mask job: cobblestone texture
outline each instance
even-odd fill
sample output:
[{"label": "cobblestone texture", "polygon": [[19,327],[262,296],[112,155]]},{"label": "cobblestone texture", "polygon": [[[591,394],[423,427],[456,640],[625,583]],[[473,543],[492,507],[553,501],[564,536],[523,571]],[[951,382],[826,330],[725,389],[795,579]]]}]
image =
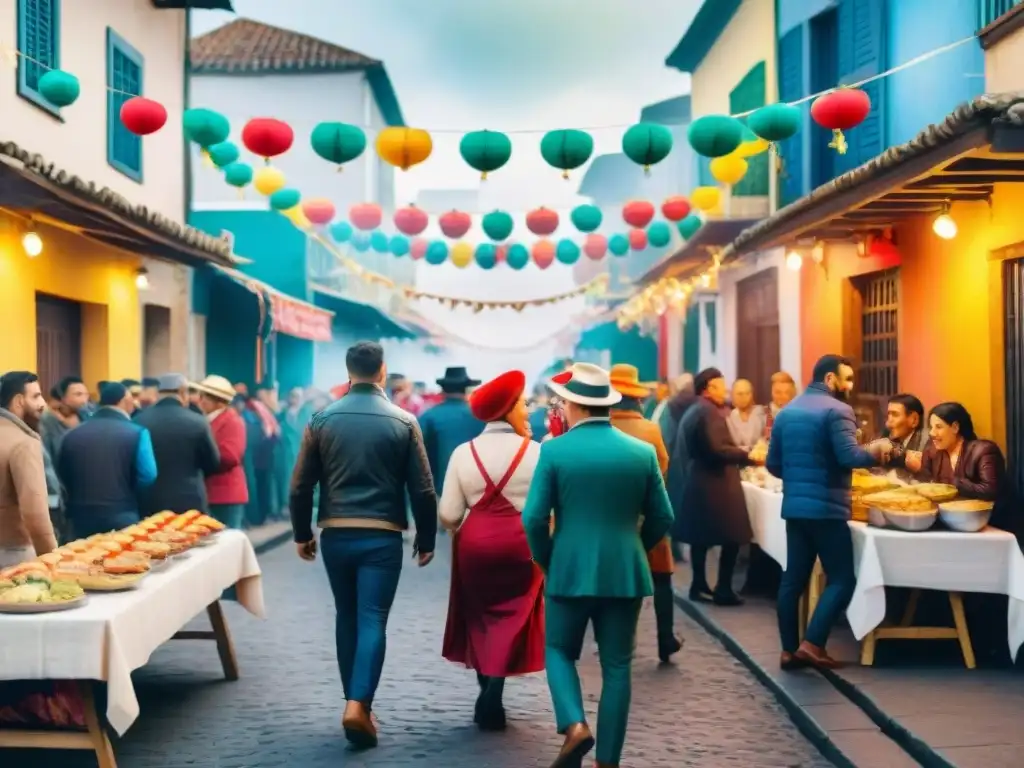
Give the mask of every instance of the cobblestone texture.
[{"label": "cobblestone texture", "polygon": [[[322,566],[300,562],[288,544],[263,556],[264,586],[270,620],[260,623],[234,604],[227,608],[243,678],[237,683],[223,682],[215,648],[205,643],[174,641],[158,651],[135,677],[143,714],[116,748],[120,768],[247,768],[363,766],[473,768],[521,768],[550,765],[561,741],[554,730],[547,688],[542,674],[510,681],[505,692],[510,725],[504,734],[480,734],[471,723],[476,684],[474,675],[439,658],[448,589],[447,540],[443,538],[436,561],[422,571],[408,562],[389,626],[390,648],[375,709],[381,720],[381,747],[362,754],[348,751],[338,725],[343,702],[334,659],[332,602]],[[774,700],[722,647],[681,614],[676,621],[687,642],[675,665],[659,665],[656,659],[652,608],[645,607],[634,677],[634,702],[623,765],[632,768],[731,768],[823,768],[830,764],[800,735]],[[96,765],[93,757],[73,752],[5,751],[0,761],[6,768],[83,768]],[[595,650],[589,647],[581,664],[590,715],[595,713],[600,680]]]}]

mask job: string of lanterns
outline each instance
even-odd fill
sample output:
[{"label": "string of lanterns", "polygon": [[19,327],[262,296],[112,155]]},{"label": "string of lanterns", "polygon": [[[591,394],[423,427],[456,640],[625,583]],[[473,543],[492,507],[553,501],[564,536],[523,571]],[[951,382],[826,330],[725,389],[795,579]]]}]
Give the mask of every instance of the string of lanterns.
[{"label": "string of lanterns", "polygon": [[685,280],[672,277],[661,279],[650,284],[642,291],[634,296],[617,310],[617,325],[622,330],[627,330],[635,326],[645,327],[650,318],[659,317],[670,311],[681,314],[685,311],[694,293],[703,290],[716,291],[718,277],[721,270],[731,268],[722,266],[717,253],[709,265],[697,275]]}]

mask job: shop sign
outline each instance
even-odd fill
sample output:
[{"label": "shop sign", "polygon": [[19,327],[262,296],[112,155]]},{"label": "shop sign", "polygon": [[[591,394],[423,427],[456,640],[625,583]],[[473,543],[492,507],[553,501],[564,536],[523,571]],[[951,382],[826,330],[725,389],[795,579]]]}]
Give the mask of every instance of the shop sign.
[{"label": "shop sign", "polygon": [[272,299],[273,330],[294,337],[314,341],[328,342],[332,340],[332,316],[328,312],[275,295]]}]

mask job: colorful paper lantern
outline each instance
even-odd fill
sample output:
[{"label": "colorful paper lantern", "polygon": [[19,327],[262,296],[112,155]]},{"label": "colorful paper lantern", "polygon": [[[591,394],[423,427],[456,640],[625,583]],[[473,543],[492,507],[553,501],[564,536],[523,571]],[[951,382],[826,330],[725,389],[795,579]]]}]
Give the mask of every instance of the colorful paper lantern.
[{"label": "colorful paper lantern", "polygon": [[429,223],[429,217],[424,211],[412,205],[396,210],[393,217],[393,221],[397,229],[402,233],[408,236],[415,236],[421,234],[427,227]]},{"label": "colorful paper lantern", "polygon": [[301,206],[297,205],[279,212],[288,219],[298,228],[303,230],[307,230],[311,228],[312,224],[303,212]]},{"label": "colorful paper lantern", "polygon": [[391,254],[397,257],[402,257],[408,254],[410,249],[410,244],[408,238],[402,235],[394,235],[389,239],[388,248]]},{"label": "colorful paper lantern", "polygon": [[466,133],[460,142],[460,154],[468,165],[481,173],[481,180],[486,180],[489,174],[501,168],[509,161],[512,151],[512,142],[505,133],[484,130]]},{"label": "colorful paper lantern", "polygon": [[688,215],[691,209],[690,202],[684,196],[672,196],[663,201],[661,208],[662,215],[668,220],[674,222],[680,221]]},{"label": "colorful paper lantern", "polygon": [[574,264],[579,260],[581,252],[579,246],[571,239],[564,238],[559,241],[556,248],[556,258],[560,263],[568,265]]},{"label": "colorful paper lantern", "polygon": [[301,200],[301,194],[298,190],[285,188],[273,192],[269,197],[269,203],[271,208],[280,211],[284,211],[298,206]]},{"label": "colorful paper lantern", "polygon": [[248,164],[237,162],[229,165],[224,168],[225,181],[230,185],[239,189],[240,191],[251,183],[253,179],[253,169]]},{"label": "colorful paper lantern", "polygon": [[77,77],[67,72],[57,69],[52,69],[43,74],[38,80],[37,87],[40,94],[46,101],[60,109],[71,105],[80,97],[80,84]]},{"label": "colorful paper lantern", "polygon": [[562,170],[563,179],[569,179],[569,172],[585,164],[593,153],[594,144],[593,139],[588,133],[580,130],[569,129],[551,131],[545,134],[541,140],[540,149],[542,157],[550,166]]},{"label": "colorful paper lantern", "polygon": [[606,255],[608,247],[608,240],[601,234],[594,233],[588,235],[584,241],[583,250],[584,254],[590,259],[596,261],[601,260]]},{"label": "colorful paper lantern", "polygon": [[505,240],[512,234],[514,227],[514,222],[513,218],[509,213],[499,210],[495,210],[483,216],[481,226],[485,234],[492,240],[501,242]]},{"label": "colorful paper lantern", "polygon": [[853,88],[840,88],[815,99],[811,106],[811,116],[817,124],[833,132],[833,138],[828,146],[834,149],[840,154],[846,154],[848,146],[846,142],[844,132],[861,124],[871,111],[871,99],[865,91]]},{"label": "colorful paper lantern", "polygon": [[802,122],[802,111],[800,107],[783,103],[778,103],[761,107],[747,117],[747,124],[750,130],[758,137],[770,143],[775,143],[786,140],[797,133]]},{"label": "colorful paper lantern", "polygon": [[540,269],[544,270],[551,266],[555,260],[556,252],[555,246],[550,240],[544,239],[539,239],[533,245],[531,251],[531,256],[533,261]]},{"label": "colorful paper lantern", "polygon": [[336,215],[336,206],[329,200],[320,198],[307,200],[302,202],[302,212],[313,225],[324,226],[330,223]]},{"label": "colorful paper lantern", "polygon": [[445,236],[451,239],[457,239],[466,235],[469,231],[472,225],[472,218],[468,213],[452,210],[442,215],[439,220],[439,225],[442,232]]},{"label": "colorful paper lantern", "polygon": [[714,179],[723,184],[731,186],[740,182],[746,174],[749,166],[747,161],[735,154],[715,158],[710,161],[710,172]]},{"label": "colorful paper lantern", "polygon": [[429,246],[429,242],[426,239],[417,237],[412,240],[410,244],[410,255],[413,260],[421,260],[425,255]]},{"label": "colorful paper lantern", "polygon": [[523,245],[519,243],[509,244],[506,254],[505,259],[506,264],[512,269],[518,271],[524,269],[529,262],[530,256],[528,249]]},{"label": "colorful paper lantern", "polygon": [[372,203],[363,203],[352,206],[349,211],[349,221],[358,229],[364,231],[370,231],[380,228],[382,221],[382,211],[379,205]]},{"label": "colorful paper lantern", "polygon": [[230,134],[230,124],[226,117],[215,111],[203,108],[193,108],[185,111],[183,115],[183,129],[187,138],[204,149],[227,140]]},{"label": "colorful paper lantern", "polygon": [[257,169],[254,174],[253,185],[260,194],[268,196],[281,189],[286,185],[286,177],[280,170],[272,166],[265,166]]},{"label": "colorful paper lantern", "polygon": [[498,262],[496,246],[490,243],[482,243],[477,246],[474,256],[476,263],[481,269],[490,270],[494,268]]},{"label": "colorful paper lantern", "polygon": [[387,253],[389,249],[389,240],[387,235],[383,232],[378,230],[371,233],[370,238],[371,249],[375,252],[380,254]]},{"label": "colorful paper lantern", "polygon": [[322,158],[338,166],[338,171],[342,170],[343,165],[356,159],[365,151],[367,141],[364,131],[360,128],[354,125],[338,122],[321,122],[314,127],[310,137],[311,146],[316,154]]},{"label": "colorful paper lantern", "polygon": [[448,257],[448,246],[444,241],[437,240],[430,242],[425,254],[425,261],[432,265],[439,265],[445,262]]},{"label": "colorful paper lantern", "polygon": [[677,228],[681,237],[685,240],[689,240],[699,230],[703,223],[702,219],[697,214],[690,214],[678,223]]},{"label": "colorful paper lantern", "polygon": [[272,118],[253,118],[247,122],[243,128],[241,137],[244,145],[250,152],[262,158],[269,164],[271,158],[281,155],[290,149],[294,141],[294,132],[290,125],[280,120]]},{"label": "colorful paper lantern", "polygon": [[615,256],[620,257],[626,255],[628,253],[630,245],[629,240],[624,234],[615,234],[608,240],[608,250]]},{"label": "colorful paper lantern", "polygon": [[234,143],[229,141],[216,144],[207,148],[207,153],[210,159],[216,167],[223,168],[239,160],[240,152],[238,148]]},{"label": "colorful paper lantern", "polygon": [[762,154],[770,149],[771,143],[762,138],[756,136],[751,140],[745,141],[734,151],[733,155],[742,158],[747,159]]},{"label": "colorful paper lantern", "polygon": [[360,253],[365,253],[369,251],[371,246],[371,241],[369,233],[357,232],[353,236],[351,242],[354,249]]},{"label": "colorful paper lantern", "polygon": [[495,254],[497,262],[500,264],[505,262],[507,254],[508,246],[503,244],[495,244]]},{"label": "colorful paper lantern", "polygon": [[330,228],[330,234],[332,239],[338,243],[344,243],[348,242],[353,238],[354,230],[350,223],[343,221],[334,223]]},{"label": "colorful paper lantern", "polygon": [[692,204],[698,211],[707,212],[714,210],[720,205],[721,199],[721,192],[717,187],[707,186],[704,186],[693,189],[690,199]]},{"label": "colorful paper lantern", "polygon": [[647,236],[648,242],[651,247],[660,248],[666,247],[671,241],[671,230],[668,224],[662,221],[658,221],[651,224],[647,230]]},{"label": "colorful paper lantern", "polygon": [[646,201],[635,200],[627,203],[623,206],[622,212],[623,220],[632,227],[640,229],[644,228],[653,220],[655,213],[655,208],[650,202]]},{"label": "colorful paper lantern", "polygon": [[376,143],[376,150],[380,158],[391,165],[406,171],[410,168],[423,162],[431,155],[433,147],[431,136],[426,130],[406,127],[389,127],[379,133]]},{"label": "colorful paper lantern", "polygon": [[688,140],[694,151],[703,156],[712,158],[724,156],[730,154],[743,142],[743,124],[737,119],[724,115],[708,115],[699,118],[692,123],[688,130]]},{"label": "colorful paper lantern", "polygon": [[120,111],[120,119],[127,130],[136,135],[144,136],[152,134],[160,130],[167,123],[168,115],[166,108],[158,102],[140,96],[136,96],[129,99],[122,104]]},{"label": "colorful paper lantern", "polygon": [[526,217],[526,221],[527,227],[531,233],[541,237],[545,237],[552,234],[557,230],[559,223],[559,217],[556,211],[542,207],[529,212]]},{"label": "colorful paper lantern", "polygon": [[603,218],[602,211],[596,206],[589,204],[584,204],[576,207],[572,210],[570,218],[577,230],[584,233],[590,233],[596,231],[601,225]]},{"label": "colorful paper lantern", "polygon": [[474,254],[473,246],[467,242],[463,241],[457,241],[451,248],[449,256],[449,260],[455,268],[463,269],[472,263]]},{"label": "colorful paper lantern", "polygon": [[651,166],[663,161],[671,152],[673,145],[673,136],[670,130],[662,125],[651,123],[640,123],[629,128],[622,137],[622,152],[635,163],[642,166],[645,173],[649,174]]},{"label": "colorful paper lantern", "polygon": [[647,233],[642,229],[634,228],[628,234],[628,239],[631,250],[636,251],[641,251],[647,248],[648,244],[648,240]]}]

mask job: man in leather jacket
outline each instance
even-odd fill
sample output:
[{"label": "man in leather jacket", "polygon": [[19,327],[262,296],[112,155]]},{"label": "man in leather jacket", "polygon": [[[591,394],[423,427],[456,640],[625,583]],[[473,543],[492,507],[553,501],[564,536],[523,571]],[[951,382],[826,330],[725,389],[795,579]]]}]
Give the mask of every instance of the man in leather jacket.
[{"label": "man in leather jacket", "polygon": [[338,662],[347,703],[342,723],[347,739],[359,748],[377,746],[377,732],[369,713],[384,663],[386,622],[397,590],[403,559],[403,531],[409,526],[405,500],[407,491],[416,527],[414,554],[422,568],[432,560],[437,528],[437,496],[417,419],[393,404],[385,396],[386,369],[380,344],[361,341],[348,350],[346,360],[351,386],[346,395],[313,416],[305,432],[292,479],[289,508],[299,556],[308,561],[316,560],[317,546],[312,527],[314,489],[319,485],[320,495],[317,524],[322,530],[320,545],[337,609],[336,640]]}]

